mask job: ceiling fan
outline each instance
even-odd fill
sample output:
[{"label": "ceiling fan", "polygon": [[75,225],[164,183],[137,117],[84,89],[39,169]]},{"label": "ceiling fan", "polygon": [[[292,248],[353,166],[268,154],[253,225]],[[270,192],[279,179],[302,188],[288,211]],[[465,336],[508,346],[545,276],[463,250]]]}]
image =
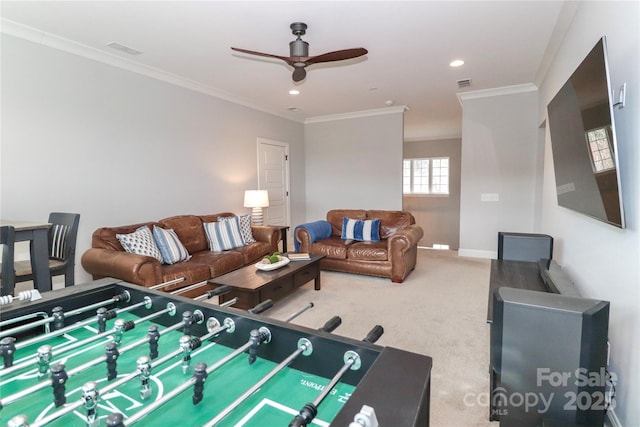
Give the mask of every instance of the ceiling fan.
[{"label": "ceiling fan", "polygon": [[294,82],[302,81],[306,76],[306,67],[313,64],[351,59],[359,57],[368,53],[367,49],[361,48],[357,48],[347,49],[330,52],[315,56],[309,56],[309,44],[300,37],[306,33],[307,24],[300,22],[295,22],[290,25],[292,32],[297,38],[289,43],[290,52],[290,56],[282,56],[243,49],[231,47],[232,50],[249,54],[254,55],[279,59],[294,67],[292,78]]}]

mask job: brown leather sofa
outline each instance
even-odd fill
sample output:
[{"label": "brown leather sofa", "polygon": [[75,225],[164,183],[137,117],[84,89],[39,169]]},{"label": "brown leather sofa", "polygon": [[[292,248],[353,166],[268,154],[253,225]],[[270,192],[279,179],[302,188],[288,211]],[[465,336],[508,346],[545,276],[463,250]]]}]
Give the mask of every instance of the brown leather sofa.
[{"label": "brown leather sofa", "polygon": [[[411,213],[406,211],[372,210],[340,210],[329,210],[325,218],[331,227],[331,236],[314,241],[313,232],[304,224],[294,229],[294,236],[300,252],[326,255],[320,262],[321,269],[391,278],[392,282],[401,283],[415,267],[417,258],[417,244],[423,236],[423,231],[421,227],[415,224],[415,219]],[[341,239],[343,221],[345,217],[358,220],[380,219],[380,242],[367,241],[345,240]]]},{"label": "brown leather sofa", "polygon": [[[92,247],[83,254],[81,261],[83,268],[95,278],[111,277],[148,287],[184,277],[184,281],[163,289],[169,291],[204,281],[258,261],[265,255],[277,251],[280,238],[280,227],[251,225],[252,234],[256,242],[237,248],[220,252],[211,252],[203,224],[217,221],[219,217],[231,217],[235,214],[226,212],[217,214],[200,216],[194,215],[183,215],[170,217],[157,221],[117,227],[105,227],[95,230],[92,236]],[[154,225],[167,229],[173,229],[191,256],[190,260],[169,265],[162,264],[155,258],[126,252],[117,238],[115,234],[129,234],[145,224],[152,230]]]}]

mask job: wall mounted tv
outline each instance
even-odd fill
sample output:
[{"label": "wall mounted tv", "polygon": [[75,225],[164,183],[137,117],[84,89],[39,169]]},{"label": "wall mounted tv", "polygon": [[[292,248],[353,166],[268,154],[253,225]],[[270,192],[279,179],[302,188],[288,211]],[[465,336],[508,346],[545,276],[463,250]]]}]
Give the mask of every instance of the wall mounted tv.
[{"label": "wall mounted tv", "polygon": [[617,148],[607,59],[606,40],[602,37],[547,106],[555,175],[558,205],[562,206],[621,228],[625,227],[617,154]]}]

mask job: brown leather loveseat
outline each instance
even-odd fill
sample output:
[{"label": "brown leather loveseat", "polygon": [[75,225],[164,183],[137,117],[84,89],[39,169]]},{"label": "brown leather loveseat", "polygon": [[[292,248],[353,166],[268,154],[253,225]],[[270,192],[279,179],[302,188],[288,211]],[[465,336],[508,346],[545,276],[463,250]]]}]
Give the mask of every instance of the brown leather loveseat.
[{"label": "brown leather loveseat", "polygon": [[[157,221],[117,227],[105,227],[95,230],[92,236],[92,247],[83,254],[81,262],[84,269],[95,278],[111,277],[148,287],[184,277],[184,281],[163,289],[169,291],[204,281],[258,261],[265,255],[277,251],[280,238],[280,228],[270,226],[251,226],[251,232],[256,242],[232,249],[215,252],[210,249],[209,243],[203,224],[216,222],[222,217],[234,217],[233,213],[226,212],[217,214],[200,216],[194,215],[183,215],[170,217]],[[188,260],[165,265],[153,257],[126,252],[115,234],[129,234],[146,225],[151,229],[155,226],[165,229],[173,229],[190,256]]]},{"label": "brown leather loveseat", "polygon": [[[413,215],[406,211],[374,210],[329,210],[324,221],[319,221],[298,226],[293,230],[297,251],[326,255],[319,263],[322,269],[391,278],[392,282],[401,283],[415,267],[417,258],[417,243],[423,236],[423,229],[416,224]],[[343,224],[347,224],[346,219],[365,221],[379,219],[379,241],[349,239],[350,235],[343,235]]]}]

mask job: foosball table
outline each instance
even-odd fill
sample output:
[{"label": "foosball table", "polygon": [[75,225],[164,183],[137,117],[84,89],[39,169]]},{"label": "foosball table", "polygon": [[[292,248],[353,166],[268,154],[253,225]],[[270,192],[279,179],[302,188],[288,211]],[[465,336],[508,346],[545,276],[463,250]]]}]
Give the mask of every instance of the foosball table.
[{"label": "foosball table", "polygon": [[[330,333],[337,324],[335,318],[315,330],[254,313],[170,294],[108,278],[85,284],[44,293],[37,301],[15,301],[0,307],[0,353],[3,359],[0,374],[0,424],[13,427],[30,426],[172,426],[378,426],[429,426],[431,357],[374,344],[376,337],[371,335],[360,341]],[[371,333],[382,333],[380,326]]]}]

